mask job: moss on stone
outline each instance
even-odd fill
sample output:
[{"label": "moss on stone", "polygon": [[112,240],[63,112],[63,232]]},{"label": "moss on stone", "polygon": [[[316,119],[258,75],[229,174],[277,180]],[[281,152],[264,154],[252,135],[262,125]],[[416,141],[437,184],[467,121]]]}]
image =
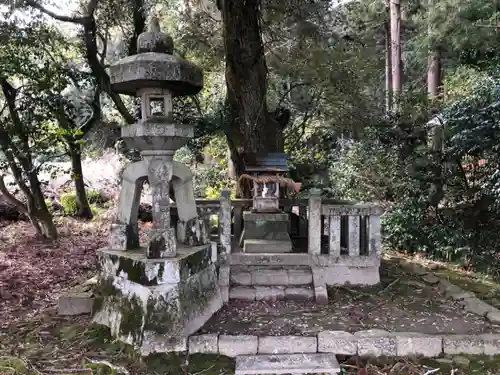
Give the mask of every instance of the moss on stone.
[{"label": "moss on stone", "polygon": [[181,280],[185,280],[201,271],[209,266],[211,262],[211,251],[210,246],[207,246],[202,249],[196,252],[181,260],[180,267],[180,276]]},{"label": "moss on stone", "polygon": [[164,334],[168,333],[172,335],[177,335],[182,327],[180,327],[181,315],[181,310],[178,304],[178,294],[174,288],[173,290],[157,297],[150,297],[147,304],[147,314],[144,329],[147,330],[153,331],[159,334]]},{"label": "moss on stone", "polygon": [[117,304],[122,316],[119,333],[124,336],[128,336],[131,335],[134,343],[139,344],[142,342],[142,337],[144,314],[144,310],[141,301],[136,297],[130,296],[127,300],[121,299],[119,303]]}]

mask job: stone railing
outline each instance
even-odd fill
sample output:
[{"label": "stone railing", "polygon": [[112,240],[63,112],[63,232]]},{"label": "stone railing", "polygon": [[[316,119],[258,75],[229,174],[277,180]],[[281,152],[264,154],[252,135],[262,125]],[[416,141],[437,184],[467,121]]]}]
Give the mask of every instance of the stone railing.
[{"label": "stone railing", "polygon": [[[334,256],[345,255],[354,256],[380,254],[380,217],[382,210],[380,206],[368,204],[339,203],[338,200],[323,198],[313,191],[309,199],[280,199],[280,207],[285,211],[293,214],[289,230],[293,238],[307,238],[309,254],[328,254]],[[224,252],[231,253],[231,248],[237,245],[243,229],[243,212],[252,206],[252,199],[231,199],[228,191],[223,191],[219,199],[196,199],[199,217],[204,218],[217,215],[218,225],[215,241],[219,242]],[[325,248],[325,239],[327,239],[328,244]],[[175,204],[172,208],[175,214]]]},{"label": "stone railing", "polygon": [[[312,192],[309,199],[308,214],[308,253],[313,254],[328,254],[335,257],[342,255],[357,257],[361,255],[372,255],[380,258],[381,244],[381,232],[380,217],[384,210],[380,206],[373,204],[354,204],[350,203],[332,204],[325,202],[318,193]],[[322,248],[322,241],[323,237],[328,237],[328,245],[326,249]]]}]

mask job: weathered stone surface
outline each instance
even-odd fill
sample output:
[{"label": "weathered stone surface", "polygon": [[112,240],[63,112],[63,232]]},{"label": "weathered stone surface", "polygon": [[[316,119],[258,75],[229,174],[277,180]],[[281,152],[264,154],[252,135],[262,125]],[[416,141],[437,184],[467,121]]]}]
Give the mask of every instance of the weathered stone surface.
[{"label": "weathered stone surface", "polygon": [[103,274],[110,276],[114,276],[127,275],[128,280],[145,286],[149,286],[176,283],[186,279],[212,264],[210,245],[202,245],[204,246],[190,248],[186,247],[182,247],[178,249],[178,253],[175,258],[155,259],[147,259],[145,253],[141,250],[124,252],[105,249],[101,249],[97,254],[98,258],[98,266]]},{"label": "weathered stone surface", "polygon": [[336,374],[340,372],[340,367],[334,354],[282,354],[280,355],[268,355],[246,356],[236,357],[236,364],[235,375],[273,374]]},{"label": "weathered stone surface", "polygon": [[371,330],[359,331],[353,334],[358,340],[358,354],[361,356],[371,356],[375,357],[380,356],[396,356],[396,339],[388,332],[383,330],[373,329]]},{"label": "weathered stone surface", "polygon": [[251,272],[239,271],[234,271],[232,272],[231,273],[231,282],[235,284],[242,285],[252,285],[252,274]]},{"label": "weathered stone surface", "polygon": [[248,253],[287,253],[292,251],[292,244],[290,239],[256,239],[250,238],[244,240],[243,252]]},{"label": "weathered stone surface", "polygon": [[307,266],[311,264],[311,258],[309,254],[300,254],[296,253],[282,254],[263,254],[233,253],[229,257],[229,261],[231,265],[261,266]]},{"label": "weathered stone surface", "polygon": [[221,297],[224,303],[227,303],[229,300],[229,286],[221,286],[220,289]]},{"label": "weathered stone surface", "polygon": [[257,354],[258,348],[258,336],[242,335],[235,336],[227,335],[219,335],[219,354],[224,355],[230,357],[234,357],[242,355],[252,355]]},{"label": "weathered stone surface", "polygon": [[425,335],[417,333],[398,333],[395,334],[396,340],[396,348],[397,356],[413,356],[436,357],[442,353],[442,336],[437,336]]},{"label": "weathered stone surface", "polygon": [[311,300],[315,298],[315,293],[312,287],[288,287],[286,288],[285,289],[285,295],[286,299],[293,300]]},{"label": "weathered stone surface", "polygon": [[254,287],[255,291],[255,299],[258,300],[280,300],[285,299],[285,287],[281,286],[256,286]]},{"label": "weathered stone surface", "polygon": [[500,334],[483,334],[482,333],[481,338],[483,340],[484,346],[484,354],[487,355],[499,355],[500,353]]},{"label": "weathered stone surface", "polygon": [[478,355],[484,353],[484,344],[482,336],[460,335],[447,335],[443,337],[443,352],[446,354],[471,354]]},{"label": "weathered stone surface", "polygon": [[[325,279],[326,285],[342,285],[349,283],[352,285],[377,285],[380,281],[379,267],[370,267],[362,268],[339,265],[336,266],[331,266],[325,267]],[[363,258],[362,256],[357,258]]]},{"label": "weathered stone surface", "polygon": [[203,335],[189,336],[189,353],[193,354],[194,353],[218,354],[218,334],[205,334]]},{"label": "weathered stone surface", "polygon": [[288,285],[304,285],[311,284],[313,281],[312,273],[310,269],[289,269],[288,271],[287,269],[288,277]]},{"label": "weathered stone surface", "polygon": [[57,309],[58,315],[67,316],[86,314],[91,314],[94,301],[93,292],[82,292],[80,293],[71,293],[61,296],[58,301],[58,307]]},{"label": "weathered stone surface", "polygon": [[465,298],[463,301],[465,310],[472,313],[482,316],[484,316],[491,311],[493,311],[496,309],[494,307],[479,299],[475,297],[471,297],[469,298]]},{"label": "weathered stone surface", "polygon": [[256,298],[256,292],[254,288],[252,287],[231,287],[229,291],[229,298],[231,299],[248,300],[255,300]]},{"label": "weathered stone surface", "polygon": [[422,278],[424,282],[430,285],[435,285],[439,283],[440,279],[434,275],[432,274],[428,274],[424,276]]},{"label": "weathered stone surface", "polygon": [[308,204],[308,254],[320,254],[321,250],[321,235],[322,231],[321,224],[322,207],[321,196],[321,190],[317,189],[311,189]]},{"label": "weathered stone surface", "polygon": [[228,266],[221,266],[219,269],[219,285],[222,286],[229,286],[230,282],[230,267]]},{"label": "weathered stone surface", "polygon": [[380,216],[384,211],[382,207],[374,204],[335,204],[333,205],[322,205],[321,211],[323,215],[328,216],[372,216],[370,215]]},{"label": "weathered stone surface", "polygon": [[265,336],[263,337],[259,337],[258,352],[260,354],[274,354],[297,353],[317,353],[317,337],[297,336]]},{"label": "weathered stone surface", "polygon": [[316,303],[320,305],[324,305],[328,304],[328,299],[327,288],[324,286],[318,286],[314,288],[315,298]]},{"label": "weathered stone surface", "polygon": [[[139,348],[143,354],[162,350],[166,351],[179,350],[185,345],[186,338],[200,328],[223,304],[214,264],[208,264],[203,269],[204,249],[200,249],[200,258],[189,251],[187,258],[192,260],[186,263],[186,259],[177,257],[163,264],[177,264],[178,275],[172,280],[172,275],[168,275],[170,283],[166,283],[154,261],[137,258],[126,266],[121,266],[121,261],[114,262],[108,257],[104,257],[104,263],[100,264],[99,284],[96,289],[96,294],[94,322],[110,327],[113,335],[123,341]],[[132,280],[157,281],[152,285],[143,285]],[[129,252],[118,252],[130,256]],[[135,270],[140,270],[139,274],[131,272]],[[136,263],[143,264],[140,268]]]},{"label": "weathered stone surface", "polygon": [[500,311],[497,309],[493,309],[495,310],[489,311],[486,315],[486,319],[490,322],[494,324],[500,324]]},{"label": "weathered stone surface", "polygon": [[288,275],[286,269],[279,269],[265,268],[263,269],[256,269],[252,271],[252,284],[255,285],[271,286],[278,285],[288,285]]},{"label": "weathered stone surface", "polygon": [[318,352],[327,352],[334,353],[338,355],[353,355],[357,354],[357,341],[356,337],[352,334],[348,332],[342,331],[323,331],[318,334]]}]

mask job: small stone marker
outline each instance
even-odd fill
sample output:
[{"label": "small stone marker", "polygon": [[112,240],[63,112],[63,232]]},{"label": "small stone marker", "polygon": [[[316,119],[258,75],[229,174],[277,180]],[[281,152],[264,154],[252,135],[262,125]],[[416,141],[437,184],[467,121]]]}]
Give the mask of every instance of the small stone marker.
[{"label": "small stone marker", "polygon": [[90,292],[71,292],[67,294],[60,297],[58,301],[58,306],[57,310],[59,315],[64,316],[69,316],[87,314],[91,314],[94,300],[93,297],[93,292],[89,291]]}]

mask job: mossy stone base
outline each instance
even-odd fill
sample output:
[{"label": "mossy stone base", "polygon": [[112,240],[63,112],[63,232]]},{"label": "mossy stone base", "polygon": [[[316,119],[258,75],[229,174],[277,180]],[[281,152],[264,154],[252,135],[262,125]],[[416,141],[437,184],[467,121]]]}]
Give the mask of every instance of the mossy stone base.
[{"label": "mossy stone base", "polygon": [[174,258],[162,259],[146,259],[145,252],[123,252],[103,249],[99,253],[99,275],[94,308],[94,321],[109,327],[113,335],[122,341],[135,346],[144,355],[159,352],[185,351],[187,337],[200,328],[223,304],[217,280],[216,267],[212,261],[210,245],[194,248],[186,248]]}]

